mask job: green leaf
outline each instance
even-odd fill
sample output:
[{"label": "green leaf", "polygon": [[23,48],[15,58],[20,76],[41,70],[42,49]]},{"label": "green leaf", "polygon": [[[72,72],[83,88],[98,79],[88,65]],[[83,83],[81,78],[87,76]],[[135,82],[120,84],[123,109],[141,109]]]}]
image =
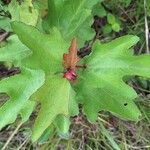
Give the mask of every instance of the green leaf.
[{"label": "green leaf", "polygon": [[26,24],[36,26],[38,19],[38,11],[35,9],[34,8],[32,4],[32,0],[30,0],[23,2],[23,3],[20,8],[20,21],[26,23]]},{"label": "green leaf", "polygon": [[120,25],[118,23],[114,23],[112,26],[112,28],[115,32],[119,32],[120,30]]},{"label": "green leaf", "polygon": [[85,3],[86,8],[91,9],[93,9],[93,5],[94,6],[98,3],[102,2],[102,0],[91,0],[93,1],[89,0],[86,0]]},{"label": "green leaf", "polygon": [[47,0],[37,0],[33,2],[35,7],[37,7],[40,11],[43,10],[47,9],[48,8],[48,4]]},{"label": "green leaf", "polygon": [[77,88],[80,92],[80,103],[84,104],[84,109],[90,121],[96,121],[97,113],[101,110],[105,110],[109,111],[118,116],[124,119],[131,120],[138,120],[139,116],[140,116],[140,112],[136,106],[133,101],[137,96],[136,92],[129,86],[123,81],[123,77],[128,75],[131,76],[137,75],[139,76],[150,77],[150,55],[133,56],[129,49],[135,44],[136,44],[139,39],[137,36],[128,35],[117,39],[105,44],[101,44],[98,42],[95,43],[92,54],[86,60],[87,69],[83,72],[80,78],[79,84]]},{"label": "green leaf", "polygon": [[55,132],[54,133],[55,129],[54,131],[54,127],[52,124],[51,126],[47,128],[39,139],[38,142],[38,144],[45,144],[43,143],[47,142],[47,140],[51,137],[53,137]]},{"label": "green leaf", "polygon": [[11,13],[12,19],[10,20],[14,21],[18,21],[26,23],[26,24],[36,26],[38,19],[38,11],[35,9],[34,8],[32,4],[32,0],[26,0],[20,3],[22,4],[20,6],[18,2],[16,1],[18,0],[12,0],[10,4],[8,6],[8,11]]},{"label": "green leaf", "polygon": [[150,1],[147,1],[147,15],[150,16]]},{"label": "green leaf", "polygon": [[22,120],[22,122],[26,122],[29,118],[34,109],[36,103],[33,101],[29,101],[31,100],[27,101],[25,105],[23,107],[20,112]]},{"label": "green leaf", "polygon": [[92,13],[94,17],[95,15],[101,17],[107,16],[106,15],[106,11],[102,5],[101,3],[97,3],[93,8]]},{"label": "green leaf", "polygon": [[0,61],[3,61],[12,62],[20,60],[30,55],[31,53],[30,49],[29,51],[28,48],[24,45],[22,44],[16,35],[14,35],[10,36],[7,40],[7,41],[6,45],[1,48],[0,49]]},{"label": "green leaf", "polygon": [[0,82],[0,93],[7,93],[10,98],[1,108],[0,106],[0,129],[6,125],[10,123],[14,122],[18,114],[22,111],[23,121],[25,121],[27,116],[26,116],[22,110],[27,103],[28,100],[33,93],[43,84],[44,80],[44,75],[43,71],[37,70],[26,69],[22,69],[22,70],[21,74],[4,79],[1,81]]},{"label": "green leaf", "polygon": [[[70,108],[72,108],[72,104],[76,102],[72,102],[70,101],[75,101],[74,96],[72,96],[72,90],[73,90],[70,84],[67,80],[62,78],[63,77],[59,76],[54,75],[56,76],[51,76],[47,77],[44,85],[39,89],[38,93],[36,93],[36,97],[39,101],[41,104],[41,108],[37,118],[34,125],[33,131],[32,140],[35,141],[41,136],[44,131],[45,130],[51,125],[58,115],[64,115],[67,117],[69,117]],[[77,104],[76,105],[76,111],[73,112],[74,115],[78,113]],[[64,122],[59,122],[62,123]],[[60,124],[59,126],[61,126]]]},{"label": "green leaf", "polygon": [[109,13],[107,15],[107,19],[108,23],[112,25],[116,23],[116,21],[115,16]]},{"label": "green leaf", "polygon": [[0,18],[0,28],[5,29],[7,31],[11,31],[10,20],[9,18]]},{"label": "green leaf", "polygon": [[38,22],[38,18],[39,14],[38,15],[38,10],[35,9],[32,4],[32,0],[25,0],[19,4],[20,3],[16,0],[11,0],[11,1],[8,6],[6,5],[2,6],[0,5],[1,8],[0,9],[3,10],[9,14],[10,14],[11,18],[11,19],[7,17],[3,16],[4,17],[0,16],[0,26],[1,28],[6,30],[7,31],[12,31],[10,23],[12,21],[18,21],[26,23],[26,24],[36,26]]},{"label": "green leaf", "polygon": [[67,50],[69,46],[69,43],[66,43],[59,32],[56,28],[53,28],[50,35],[47,35],[42,33],[32,26],[29,26],[22,23],[17,22],[13,22],[12,24],[12,28],[14,32],[18,35],[19,39],[30,49],[32,50],[33,54],[22,62],[22,65],[33,69],[40,69],[44,70],[46,74],[49,74],[58,72],[63,71],[62,61],[63,55]]},{"label": "green leaf", "polygon": [[[82,45],[83,47],[83,43],[87,40],[89,40],[89,37],[86,38],[86,34],[87,35],[84,28],[85,27],[84,24],[86,23],[87,19],[91,21],[93,18],[91,14],[91,10],[94,5],[99,1],[97,0],[92,0],[94,1],[86,0],[79,0],[73,1],[67,0],[63,1],[57,0],[50,0],[48,1],[49,7],[49,12],[48,21],[51,28],[54,26],[58,28],[61,32],[64,38],[65,39],[69,41],[74,37],[78,37],[80,46]],[[92,24],[92,23],[86,27],[88,33],[90,29]],[[83,34],[83,37],[82,36],[78,36],[79,31],[80,31],[80,35]],[[87,18],[91,17],[90,18],[90,19]],[[82,38],[84,37],[84,39]],[[91,38],[93,38],[92,36]]]},{"label": "green leaf", "polygon": [[70,119],[69,118],[62,115],[58,115],[56,118],[54,123],[57,128],[57,131],[60,137],[66,139],[70,138],[69,137],[69,129],[71,122],[70,124]]},{"label": "green leaf", "polygon": [[78,40],[78,46],[80,47],[84,46],[84,45],[86,41],[90,41],[95,35],[94,29],[90,27],[92,26],[90,25],[92,25],[94,21],[92,15],[90,15],[83,23],[81,28],[78,29],[78,32],[76,32],[76,35],[75,35]]},{"label": "green leaf", "polygon": [[103,33],[104,35],[108,34],[112,32],[112,28],[111,25],[108,24],[103,27],[102,28]]},{"label": "green leaf", "polygon": [[131,3],[133,1],[129,0],[125,0],[121,1],[122,5],[126,7],[128,7]]},{"label": "green leaf", "polygon": [[[58,126],[61,133],[66,133],[70,124],[66,125],[66,119],[68,120],[70,116],[76,115],[78,112],[78,106],[75,100],[75,93],[72,88],[70,84],[67,80],[63,78],[63,64],[62,66],[63,55],[68,49],[70,43],[66,43],[63,39],[59,31],[55,28],[51,29],[50,35],[48,35],[41,33],[34,27],[23,24],[24,23],[12,22],[12,28],[18,36],[21,41],[30,49],[32,50],[32,55],[22,61],[22,65],[34,69],[42,69],[46,74],[46,79],[44,84],[32,97],[33,101],[38,101],[41,105],[41,109],[35,122],[33,130],[33,136],[32,138],[35,142],[51,124],[55,122]],[[65,120],[63,116],[59,119],[55,120],[58,115],[63,115],[67,117]]]},{"label": "green leaf", "polygon": [[18,2],[16,0],[12,0],[10,4],[8,6],[8,8],[7,8],[11,15],[11,20],[13,21],[18,20],[19,22],[19,12],[20,10]]}]

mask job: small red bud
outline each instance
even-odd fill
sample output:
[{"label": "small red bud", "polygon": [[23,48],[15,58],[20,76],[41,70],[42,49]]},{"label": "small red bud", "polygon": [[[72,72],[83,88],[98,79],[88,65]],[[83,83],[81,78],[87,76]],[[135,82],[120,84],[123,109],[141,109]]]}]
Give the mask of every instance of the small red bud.
[{"label": "small red bud", "polygon": [[75,81],[77,79],[77,75],[76,74],[72,69],[68,69],[64,74],[64,76],[63,77],[71,81]]}]

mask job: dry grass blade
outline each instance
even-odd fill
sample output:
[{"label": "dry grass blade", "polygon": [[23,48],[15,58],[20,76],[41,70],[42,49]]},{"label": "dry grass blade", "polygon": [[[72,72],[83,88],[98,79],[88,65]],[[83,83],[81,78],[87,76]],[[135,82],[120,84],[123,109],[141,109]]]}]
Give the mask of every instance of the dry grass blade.
[{"label": "dry grass blade", "polygon": [[1,150],[6,150],[7,147],[10,142],[14,136],[16,134],[17,134],[18,131],[22,124],[22,122],[20,123],[19,124],[12,134],[10,136],[3,147],[2,148]]},{"label": "dry grass blade", "polygon": [[145,20],[145,31],[146,45],[146,53],[150,53],[149,48],[149,30],[147,16],[147,4],[146,0],[144,0],[144,6]]}]

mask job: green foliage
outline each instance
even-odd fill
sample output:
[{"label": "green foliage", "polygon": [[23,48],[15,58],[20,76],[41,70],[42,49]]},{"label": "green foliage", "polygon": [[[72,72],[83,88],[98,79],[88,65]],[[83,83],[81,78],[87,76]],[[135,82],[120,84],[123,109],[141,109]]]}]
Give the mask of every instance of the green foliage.
[{"label": "green foliage", "polygon": [[1,48],[0,49],[1,54],[0,57],[0,61],[3,62],[5,61],[10,62],[15,62],[22,59],[31,54],[31,51],[29,50],[28,49],[25,45],[22,44],[16,35],[12,35],[14,36],[9,37],[7,41],[7,44]]},{"label": "green foliage", "polygon": [[147,0],[146,3],[147,1],[147,15],[150,16],[150,1]]},{"label": "green foliage", "polygon": [[114,15],[113,15],[109,13],[107,15],[107,20],[109,25],[111,25],[113,31],[114,30],[115,32],[119,32],[121,28],[120,25],[117,21]]},{"label": "green foliage", "polygon": [[20,4],[16,0],[12,0],[10,4],[8,6],[4,6],[0,5],[0,9],[1,11],[7,13],[5,14],[9,14],[7,16],[3,15],[1,16],[0,14],[0,27],[8,31],[12,31],[11,30],[10,22],[13,21],[18,21],[26,23],[26,24],[36,26],[37,22],[38,22],[38,18],[39,14],[38,15],[38,10],[34,8],[33,3],[32,5],[32,0],[26,0]]},{"label": "green foliage", "polygon": [[132,1],[130,0],[120,0],[121,4],[122,4],[126,7],[128,7]]},{"label": "green foliage", "polygon": [[[21,74],[4,79],[0,82],[0,92],[2,93],[6,93],[8,94],[10,98],[0,109],[0,129],[6,125],[11,123],[14,122],[17,116],[17,114],[22,113],[25,106],[28,105],[28,100],[33,93],[43,84],[44,80],[44,74],[42,71],[38,70],[32,70],[24,68],[22,68],[22,70]],[[33,112],[28,110],[27,111],[27,112],[22,115],[23,122],[24,121],[28,120],[26,119],[30,112]]]},{"label": "green foliage", "polygon": [[103,34],[106,35],[112,32],[112,26],[108,24],[103,27],[102,28]]},{"label": "green foliage", "polygon": [[110,134],[108,130],[107,132],[107,129],[102,125],[104,124],[100,123],[100,131],[104,134],[102,135],[106,135],[105,136],[111,144],[114,149],[117,150],[121,150],[117,144],[114,140],[114,138],[111,134],[111,132]]},{"label": "green foliage", "polygon": [[107,12],[106,11],[100,2],[98,3],[93,7],[92,13],[95,17],[95,15],[101,17],[102,17],[106,16]]},{"label": "green foliage", "polygon": [[38,11],[35,9],[34,8],[32,4],[32,0],[25,0],[25,1],[20,4],[22,5],[18,5],[18,2],[16,0],[12,0],[10,4],[8,6],[8,10],[11,14],[12,15],[12,19],[10,20],[15,21],[16,21],[16,20],[21,22],[25,22],[27,24],[35,26],[37,22],[38,18]]},{"label": "green foliage", "polygon": [[[7,29],[12,30],[16,35],[11,36],[7,40],[6,44],[0,48],[0,61],[9,62],[21,68],[21,74],[6,78],[0,81],[0,92],[7,94],[10,98],[0,109],[0,128],[15,121],[16,117],[20,114],[23,122],[27,121],[36,104],[40,104],[40,110],[33,126],[32,140],[35,141],[49,129],[49,134],[54,126],[62,137],[67,138],[70,122],[70,117],[78,114],[78,103],[83,104],[84,110],[89,120],[93,122],[96,120],[98,112],[102,110],[108,111],[124,119],[137,121],[141,115],[139,110],[133,101],[137,96],[135,91],[123,81],[123,77],[137,75],[139,76],[150,77],[149,61],[150,55],[133,56],[131,48],[139,41],[138,37],[130,35],[123,36],[108,43],[101,44],[99,41],[95,42],[92,50],[92,54],[87,57],[82,61],[86,67],[85,69],[75,70],[78,75],[77,81],[73,83],[62,76],[66,70],[63,66],[63,54],[67,53],[72,39],[75,37],[77,38],[79,47],[83,45],[86,41],[91,40],[95,34],[91,28],[93,16],[97,10],[97,5],[98,0],[78,0],[74,1],[70,0],[66,0],[62,1],[58,0],[48,0],[48,17],[43,22],[44,29],[48,34],[42,33],[35,27],[38,23],[38,10],[33,5],[30,0],[26,0],[20,6],[16,0],[12,0],[6,9],[12,14],[12,19],[7,20],[3,18],[8,24]],[[107,18],[110,28],[117,32],[120,30],[120,26],[115,17],[111,14],[107,14]],[[40,9],[47,7],[46,5],[42,6],[40,0],[36,6]],[[96,7],[94,12],[91,8]],[[10,28],[10,21],[13,21]],[[48,138],[46,134],[44,140]]]},{"label": "green foliage", "polygon": [[139,40],[136,36],[127,35],[127,36],[122,37],[114,40],[109,43],[105,44],[101,44],[98,42],[96,42],[93,48],[93,53],[86,59],[85,64],[87,65],[87,69],[82,72],[80,79],[79,84],[77,88],[80,95],[80,103],[84,104],[84,109],[88,117],[91,121],[95,121],[97,117],[97,113],[101,110],[107,110],[125,119],[134,120],[138,120],[140,113],[136,106],[132,100],[136,98],[137,96],[136,92],[130,87],[123,82],[123,77],[127,75],[137,75],[146,77],[150,77],[150,71],[149,67],[150,63],[148,55],[133,56],[129,49],[132,46]]},{"label": "green foliage", "polygon": [[[79,42],[79,46],[83,46],[84,42],[91,39],[94,35],[94,33],[90,27],[93,20],[93,18],[91,14],[92,8],[98,1],[99,0],[91,0],[93,1],[87,0],[75,0],[77,1],[67,0],[63,1],[57,0],[48,0],[49,13],[47,23],[48,21],[49,27],[57,27],[60,31],[62,34],[64,39],[69,41],[73,38],[71,37],[77,37]],[[86,33],[85,30],[85,25],[86,27]],[[82,33],[82,37],[81,35]]]},{"label": "green foliage", "polygon": [[119,32],[121,29],[121,25],[117,17],[112,14],[106,11],[102,4],[103,0],[101,1],[95,5],[92,11],[93,16],[104,17],[108,18],[107,19],[107,24],[101,29],[99,30],[102,30],[103,34],[106,35],[112,32],[112,31]]},{"label": "green foliage", "polygon": [[[62,56],[67,50],[69,45],[70,44],[65,42],[57,28],[53,28],[50,35],[47,35],[40,32],[35,28],[30,26],[28,26],[22,23],[15,22],[12,24],[12,28],[22,42],[27,45],[27,47],[31,49],[33,53],[30,57],[26,58],[22,63],[23,66],[29,67],[33,69],[37,69],[40,68],[44,70],[46,74],[53,74],[59,71],[63,71],[62,60]],[[43,42],[44,40],[44,44]]]},{"label": "green foliage", "polygon": [[[63,53],[65,53],[66,52],[68,48],[68,44],[64,41],[59,32],[55,27],[52,31],[51,29],[51,35],[42,34],[36,29],[30,26],[28,26],[24,24],[16,22],[12,23],[12,28],[17,34],[21,41],[25,44],[31,49],[32,49],[33,54],[26,58],[22,61],[21,66],[30,67],[28,68],[37,69],[42,69],[45,73],[46,74],[45,81],[44,85],[32,96],[32,98],[40,103],[41,103],[41,109],[35,123],[33,130],[33,138],[32,136],[33,141],[35,141],[41,136],[44,131],[55,119],[58,115],[62,114],[66,116],[75,115],[79,112],[78,111],[77,105],[75,101],[75,93],[72,88],[69,82],[65,79],[63,79],[63,73],[62,59]],[[59,126],[63,126],[64,121],[63,123],[62,118],[61,121],[57,121],[59,125]],[[61,130],[63,133],[64,128],[60,128],[63,130]],[[30,35],[30,39],[29,41],[29,37]],[[44,39],[44,44],[43,42]]]},{"label": "green foliage", "polygon": [[[37,94],[37,99],[39,99],[41,104],[41,109],[35,122],[33,130],[33,141],[37,140],[48,126],[51,125],[51,124],[58,115],[62,114],[66,116],[70,115],[68,114],[75,115],[79,112],[78,111],[77,106],[74,101],[75,101],[75,98],[71,87],[69,82],[65,79],[64,79],[60,76],[49,76],[51,77],[47,78],[45,83],[39,90]],[[59,122],[58,120],[58,125],[61,126],[62,126],[63,122],[61,118]],[[63,127],[61,131],[63,131],[64,128]]]},{"label": "green foliage", "polygon": [[43,143],[47,142],[47,141],[54,133],[54,126],[51,126],[47,128],[39,139],[38,142],[39,144],[43,144]]}]

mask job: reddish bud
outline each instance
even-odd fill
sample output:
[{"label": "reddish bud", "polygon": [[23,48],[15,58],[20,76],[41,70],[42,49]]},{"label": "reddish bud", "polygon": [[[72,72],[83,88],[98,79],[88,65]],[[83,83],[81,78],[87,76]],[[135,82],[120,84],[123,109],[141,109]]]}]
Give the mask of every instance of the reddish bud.
[{"label": "reddish bud", "polygon": [[64,76],[63,77],[71,81],[75,81],[77,79],[77,75],[76,74],[72,69],[68,69],[64,74]]}]

